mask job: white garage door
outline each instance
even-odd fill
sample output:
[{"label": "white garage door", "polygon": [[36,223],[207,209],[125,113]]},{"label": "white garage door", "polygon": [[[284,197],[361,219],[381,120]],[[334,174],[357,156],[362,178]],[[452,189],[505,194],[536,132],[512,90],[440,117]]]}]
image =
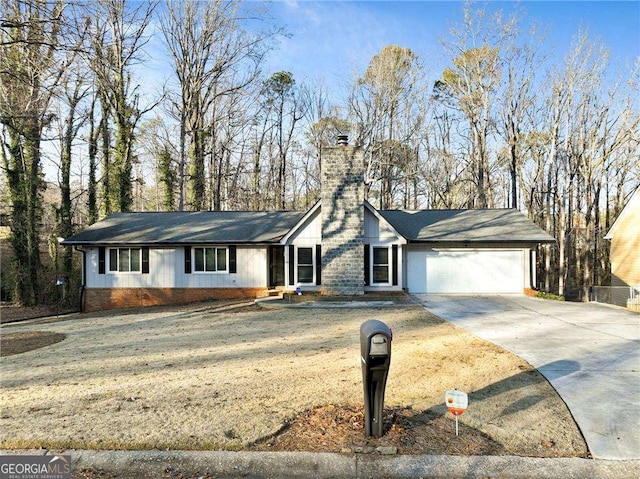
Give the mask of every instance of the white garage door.
[{"label": "white garage door", "polygon": [[524,255],[522,250],[466,250],[462,251],[408,251],[407,284],[410,293],[522,293],[524,286]]}]

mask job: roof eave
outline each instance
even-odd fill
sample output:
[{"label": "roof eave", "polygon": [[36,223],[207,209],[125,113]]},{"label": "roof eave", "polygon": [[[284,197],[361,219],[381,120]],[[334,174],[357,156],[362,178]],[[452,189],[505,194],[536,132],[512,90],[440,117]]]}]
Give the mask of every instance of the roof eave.
[{"label": "roof eave", "polygon": [[411,244],[422,243],[460,243],[475,244],[494,243],[517,244],[552,244],[557,242],[554,238],[546,239],[497,239],[493,238],[483,239],[463,239],[410,239],[406,241]]},{"label": "roof eave", "polygon": [[94,246],[105,245],[109,246],[124,245],[143,245],[176,246],[199,245],[264,245],[279,244],[280,242],[279,238],[267,240],[246,241],[248,240],[234,240],[214,241],[210,240],[204,241],[183,241],[179,242],[173,241],[115,241],[106,240],[96,241],[64,241],[60,243],[63,246]]}]

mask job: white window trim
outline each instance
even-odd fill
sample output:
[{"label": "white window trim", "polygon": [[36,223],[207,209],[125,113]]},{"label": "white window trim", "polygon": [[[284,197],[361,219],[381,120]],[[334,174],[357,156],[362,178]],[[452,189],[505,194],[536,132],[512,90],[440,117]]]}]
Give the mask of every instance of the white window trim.
[{"label": "white window trim", "polygon": [[[372,244],[369,251],[370,257],[369,275],[370,279],[370,284],[372,287],[383,286],[392,286],[392,271],[393,265],[392,244]],[[388,261],[387,265],[388,269],[387,276],[387,282],[376,282],[374,279],[374,248],[386,248],[388,251]]]},{"label": "white window trim", "polygon": [[[205,275],[218,274],[229,274],[229,250],[228,246],[206,245],[208,246],[195,246],[191,248],[192,274],[201,274]],[[224,249],[226,256],[226,270],[206,271],[200,271],[196,269],[196,264],[195,253],[196,249]]]},{"label": "white window trim", "polygon": [[[316,284],[316,250],[315,245],[295,245],[295,266],[294,270],[295,278],[295,284],[300,285],[311,286]],[[299,248],[311,249],[312,255],[312,264],[311,264],[313,272],[312,281],[303,283],[299,281],[298,276],[298,269],[299,265],[298,256],[298,252]]]},{"label": "white window trim", "polygon": [[[142,274],[142,247],[108,247],[105,252],[106,272],[107,274],[122,275],[138,274]],[[111,251],[114,250],[118,251],[123,249],[134,250],[139,250],[139,270],[122,271],[116,270],[111,270]],[[131,266],[131,259],[128,260]],[[118,255],[119,258],[119,252]]]}]

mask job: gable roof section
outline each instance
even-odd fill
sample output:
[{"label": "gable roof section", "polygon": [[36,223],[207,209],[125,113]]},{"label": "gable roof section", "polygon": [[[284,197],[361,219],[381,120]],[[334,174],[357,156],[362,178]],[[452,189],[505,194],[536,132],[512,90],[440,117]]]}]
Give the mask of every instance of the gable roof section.
[{"label": "gable roof section", "polygon": [[387,225],[394,235],[400,240],[401,244],[406,244],[406,238],[398,232],[394,225],[393,225],[382,215],[380,211],[376,210],[369,202],[365,200],[364,204],[365,206],[365,210],[367,210],[376,217],[379,221],[383,221]]},{"label": "gable roof section", "polygon": [[399,210],[381,210],[380,214],[403,236],[410,242],[508,242],[551,243],[556,242],[553,238],[537,226],[516,209],[473,209],[471,210],[419,210],[415,211]]},{"label": "gable roof section", "polygon": [[280,238],[280,243],[284,244],[297,232],[303,228],[306,222],[319,212],[321,201],[319,199],[307,212],[301,215],[295,225],[284,235]]},{"label": "gable roof section", "polygon": [[63,241],[62,245],[113,244],[218,244],[271,243],[278,242],[304,216],[305,212],[168,212],[116,213],[92,225],[83,231]]},{"label": "gable roof section", "polygon": [[[286,244],[292,236],[303,228],[307,221],[314,217],[314,215],[320,214],[321,208],[321,201],[319,200],[302,216],[298,222],[280,241],[282,244]],[[394,235],[397,237],[401,244],[406,243],[406,240],[402,235],[398,233],[394,226],[389,223],[369,202],[365,200],[363,205],[364,209],[386,224]]]},{"label": "gable roof section", "polygon": [[633,214],[634,210],[636,215],[639,215],[638,211],[640,211],[640,187],[638,187],[633,194],[616,219],[606,235],[605,234],[604,239],[612,240],[613,237],[617,228],[626,221],[626,217]]}]

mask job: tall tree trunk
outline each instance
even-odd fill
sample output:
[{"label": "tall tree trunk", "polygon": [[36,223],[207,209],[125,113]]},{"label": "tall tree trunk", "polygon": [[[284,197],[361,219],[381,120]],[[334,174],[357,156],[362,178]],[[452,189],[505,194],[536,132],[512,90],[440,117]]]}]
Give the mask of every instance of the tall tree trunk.
[{"label": "tall tree trunk", "polygon": [[108,216],[113,212],[112,207],[112,199],[113,195],[112,186],[112,176],[113,174],[111,162],[111,134],[109,126],[109,109],[107,101],[104,97],[104,92],[100,99],[102,114],[102,118],[100,124],[102,167],[102,212],[103,216]]},{"label": "tall tree trunk", "polygon": [[[116,184],[115,198],[118,210],[122,212],[130,211],[133,201],[133,188],[132,175],[133,167],[132,163],[131,146],[133,139],[133,126],[127,117],[120,114],[116,114],[116,123],[114,155],[114,165]],[[121,107],[126,111],[126,106]]]},{"label": "tall tree trunk", "polygon": [[259,140],[255,146],[254,144],[252,180],[252,204],[253,210],[257,211],[261,209],[261,199],[262,197],[260,189],[261,158],[262,150],[266,133],[266,130],[263,129]]},{"label": "tall tree trunk", "polygon": [[513,137],[510,145],[511,165],[510,169],[511,189],[511,201],[510,207],[514,209],[518,209],[518,193],[517,195],[518,187],[518,173],[517,168],[518,164],[516,140]]},{"label": "tall tree trunk", "polygon": [[97,164],[98,142],[98,137],[100,134],[100,127],[96,128],[95,121],[95,111],[96,95],[94,95],[91,104],[89,112],[89,121],[88,151],[89,167],[88,192],[87,208],[88,218],[88,225],[95,223],[98,219],[97,196],[97,187],[96,172]]},{"label": "tall tree trunk", "polygon": [[[13,251],[12,261],[16,272],[16,277],[13,286],[13,298],[15,302],[24,305],[33,305],[37,302],[38,280],[38,271],[40,266],[38,224],[38,217],[39,211],[34,211],[34,207],[39,209],[39,198],[40,178],[37,170],[35,174],[31,171],[34,167],[39,168],[38,149],[34,139],[34,127],[24,130],[24,138],[16,131],[9,131],[10,143],[8,147],[8,156],[3,152],[3,157],[12,207],[10,243]],[[30,183],[35,180],[35,185]]]},{"label": "tall tree trunk", "polygon": [[599,205],[601,190],[600,186],[598,186],[595,193],[594,204],[596,206],[594,210],[594,224],[593,247],[593,259],[594,257],[592,272],[593,276],[591,284],[594,285],[601,285],[601,267],[600,260],[601,256],[600,247],[601,215]]},{"label": "tall tree trunk", "polygon": [[40,139],[41,133],[39,127],[33,126],[26,131],[23,151],[25,163],[27,164],[27,209],[26,214],[27,266],[26,270],[28,278],[28,304],[34,304],[38,302],[39,283],[40,257],[39,251],[40,241],[39,223],[42,209],[41,199],[41,192],[43,186],[40,168]]},{"label": "tall tree trunk", "polygon": [[189,192],[188,196],[189,206],[191,211],[201,211],[205,210],[206,200],[206,190],[205,167],[203,140],[204,133],[199,129],[192,130],[192,139],[189,152]]},{"label": "tall tree trunk", "polygon": [[[546,190],[544,193],[545,213],[545,230],[550,233],[552,231],[552,209],[551,202],[552,174],[551,169],[548,170]],[[550,245],[545,245],[545,261],[544,282],[545,292],[551,292],[551,255],[552,251]]]},{"label": "tall tree trunk", "polygon": [[178,176],[178,211],[184,211],[185,205],[185,183],[186,161],[186,119],[184,111],[181,111],[180,116],[180,140],[179,151]]},{"label": "tall tree trunk", "polygon": [[[77,104],[74,98],[69,106],[69,110],[65,121],[62,141],[60,169],[60,192],[61,196],[60,200],[59,219],[59,235],[63,238],[67,238],[73,234],[72,212],[71,189],[71,171],[72,149],[76,128],[75,123],[75,115]],[[69,297],[69,292],[70,285],[69,278],[71,278],[73,271],[73,256],[72,247],[68,246],[64,248],[62,260],[62,272],[66,280],[63,284],[63,299]]]},{"label": "tall tree trunk", "polygon": [[[560,194],[557,201],[558,207],[558,234],[557,238],[558,242],[558,250],[559,254],[558,259],[558,294],[562,296],[565,294],[566,276],[567,273],[566,268],[566,261],[565,257],[566,253],[566,217],[565,212],[566,190],[563,185],[563,190]],[[556,177],[556,185],[558,183]]]}]

